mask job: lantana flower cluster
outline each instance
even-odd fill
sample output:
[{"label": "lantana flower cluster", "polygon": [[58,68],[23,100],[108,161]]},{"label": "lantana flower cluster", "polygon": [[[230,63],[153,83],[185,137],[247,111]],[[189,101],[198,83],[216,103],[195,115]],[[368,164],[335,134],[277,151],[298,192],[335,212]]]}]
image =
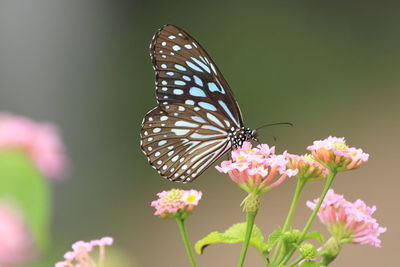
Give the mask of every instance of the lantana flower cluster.
[{"label": "lantana flower cluster", "polygon": [[237,183],[244,190],[249,193],[262,193],[280,184],[288,177],[294,176],[299,170],[287,168],[288,161],[284,155],[275,155],[275,147],[270,147],[265,144],[257,145],[259,146],[253,148],[251,142],[244,142],[241,148],[236,149],[232,153],[232,160],[223,161],[220,166],[216,166],[217,170],[222,173],[228,173],[233,181]]},{"label": "lantana flower cluster", "polygon": [[7,113],[0,113],[0,150],[13,149],[21,150],[27,153],[34,163],[44,176],[51,178],[60,178],[63,176],[66,166],[66,162],[65,149],[59,133],[57,129],[53,124],[36,122],[28,118]]},{"label": "lantana flower cluster", "polygon": [[297,175],[300,179],[304,179],[308,181],[313,181],[320,180],[326,178],[329,173],[329,170],[314,159],[312,155],[308,154],[300,156],[299,155],[291,154],[286,152],[283,154],[287,157],[288,162],[287,166],[292,169],[297,169],[298,171]]},{"label": "lantana flower cluster", "polygon": [[[75,242],[72,246],[72,251],[69,251],[64,254],[64,261],[57,262],[54,267],[98,267],[104,265],[105,255],[105,247],[113,244],[113,237],[104,237],[98,240],[93,240],[88,242],[80,241]],[[99,247],[99,256],[97,261],[93,259],[93,257],[89,254],[94,251],[95,247]]]},{"label": "lantana flower cluster", "polygon": [[[354,202],[346,201],[343,196],[335,193],[333,189],[330,189],[324,199],[318,212],[318,216],[321,222],[326,225],[329,231],[334,238],[342,243],[365,244],[371,245],[377,247],[381,246],[380,234],[386,231],[386,228],[380,227],[376,219],[371,216],[377,210],[375,206],[371,207],[367,206],[363,201],[359,199]],[[317,199],[312,202],[308,200],[307,205],[310,209],[314,209],[318,199]]]},{"label": "lantana flower cluster", "polygon": [[358,148],[350,147],[346,146],[345,138],[341,138],[329,136],[329,137],[323,140],[318,140],[313,142],[313,145],[306,147],[311,153],[314,158],[322,164],[331,170],[342,171],[354,169],[360,166],[364,162],[368,161],[369,154],[363,152],[363,150]]},{"label": "lantana flower cluster", "polygon": [[172,189],[167,191],[163,191],[157,194],[158,198],[157,200],[152,201],[151,206],[155,208],[156,210],[154,214],[159,216],[163,218],[179,217],[184,217],[188,215],[199,202],[202,196],[202,192],[195,190],[188,190]]}]

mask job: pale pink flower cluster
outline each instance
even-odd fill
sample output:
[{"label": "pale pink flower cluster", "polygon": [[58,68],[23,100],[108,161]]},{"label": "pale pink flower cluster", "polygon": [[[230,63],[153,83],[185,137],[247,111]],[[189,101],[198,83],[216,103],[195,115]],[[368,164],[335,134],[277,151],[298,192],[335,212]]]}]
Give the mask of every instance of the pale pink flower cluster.
[{"label": "pale pink flower cluster", "polygon": [[327,177],[329,170],[325,167],[319,163],[309,154],[300,156],[294,154],[284,153],[288,161],[287,166],[292,169],[297,169],[298,171],[297,176],[302,179],[307,179],[305,180],[313,181],[323,179]]},{"label": "pale pink flower cluster", "polygon": [[331,169],[335,169],[339,171],[350,170],[358,167],[364,162],[368,162],[369,154],[363,152],[363,150],[356,148],[347,146],[344,138],[341,138],[329,136],[329,137],[323,140],[314,141],[312,145],[307,147],[308,150],[311,151],[313,157],[322,164],[327,167]]},{"label": "pale pink flower cluster", "polygon": [[280,184],[288,177],[294,176],[299,170],[287,168],[288,159],[283,155],[275,155],[275,147],[270,147],[265,144],[257,145],[259,146],[253,148],[251,142],[244,142],[241,148],[236,149],[232,153],[232,160],[223,161],[220,166],[216,166],[217,170],[222,173],[228,173],[233,181],[237,183],[240,187],[250,193],[256,190],[259,192],[264,192]]},{"label": "pale pink flower cluster", "polygon": [[156,209],[154,215],[158,215],[164,218],[167,218],[177,216],[183,213],[188,213],[193,210],[194,206],[197,206],[202,196],[202,192],[195,190],[188,190],[172,189],[167,191],[163,191],[159,193],[157,193],[158,199],[151,202],[151,206]]},{"label": "pale pink flower cluster", "polygon": [[[378,238],[380,234],[386,231],[386,228],[380,227],[376,220],[372,216],[376,209],[376,206],[369,207],[361,200],[357,200],[353,203],[345,200],[343,196],[338,194],[335,194],[333,189],[330,189],[327,194],[319,210],[318,215],[321,222],[326,225],[332,236],[344,242],[350,242],[354,244],[367,244],[377,247],[381,247],[381,240]],[[314,209],[319,199],[317,199],[312,202],[308,200],[307,205],[310,209]]]},{"label": "pale pink flower cluster", "polygon": [[[113,244],[113,237],[104,237],[98,240],[93,240],[88,242],[80,241],[75,242],[72,246],[72,251],[69,251],[64,254],[64,261],[57,262],[54,267],[96,267],[104,265],[105,255],[105,247]],[[92,258],[90,254],[93,251],[95,247],[99,247],[99,257],[97,261]]]},{"label": "pale pink flower cluster", "polygon": [[62,177],[66,167],[66,162],[65,149],[59,133],[57,129],[54,125],[47,123],[38,123],[28,118],[7,113],[0,113],[0,150],[11,149],[15,149],[22,150],[27,153],[44,176],[52,178],[58,178]]},{"label": "pale pink flower cluster", "polygon": [[18,211],[12,208],[8,205],[2,202],[0,205],[0,266],[15,266],[25,262],[29,260],[33,257],[35,253],[33,251],[34,249],[32,236],[30,235],[28,231],[21,215]]}]

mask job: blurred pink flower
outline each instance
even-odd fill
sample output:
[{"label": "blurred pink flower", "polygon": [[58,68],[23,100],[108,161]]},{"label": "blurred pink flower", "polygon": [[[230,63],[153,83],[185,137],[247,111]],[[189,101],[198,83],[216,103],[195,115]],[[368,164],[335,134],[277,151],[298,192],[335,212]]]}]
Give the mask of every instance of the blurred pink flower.
[{"label": "blurred pink flower", "polygon": [[[80,241],[75,242],[72,246],[73,251],[69,251],[64,254],[64,261],[56,262],[55,267],[99,267],[104,264],[105,256],[105,247],[113,244],[113,237],[104,237],[98,240],[92,240],[88,242]],[[95,247],[99,247],[99,257],[97,262],[92,258],[90,254]]]},{"label": "blurred pink flower", "polygon": [[301,179],[305,179],[311,181],[320,180],[326,178],[329,172],[329,170],[316,161],[310,154],[300,156],[294,154],[284,153],[288,161],[287,167],[291,169],[298,169],[297,176]]},{"label": "blurred pink flower", "polygon": [[34,252],[33,240],[26,227],[24,223],[21,215],[14,209],[10,206],[4,203],[0,203],[0,266],[16,266],[29,260],[34,256]]},{"label": "blurred pink flower", "polygon": [[63,176],[66,166],[66,162],[65,149],[58,131],[54,125],[47,123],[38,123],[28,118],[7,113],[0,113],[0,150],[11,149],[19,149],[25,151],[31,158],[43,175],[50,178],[59,178]]},{"label": "blurred pink flower", "polygon": [[323,140],[314,141],[312,145],[307,147],[308,150],[311,151],[313,158],[328,168],[332,170],[342,171],[354,169],[360,166],[364,162],[368,162],[369,154],[365,153],[360,149],[352,147],[347,146],[344,138],[339,138],[330,136]]},{"label": "blurred pink flower", "polygon": [[222,162],[220,166],[216,166],[217,170],[222,173],[228,173],[233,181],[237,183],[244,190],[249,193],[255,192],[259,194],[279,185],[288,177],[294,176],[299,171],[296,169],[288,169],[286,166],[288,161],[284,155],[275,155],[275,147],[269,147],[266,143],[253,148],[250,142],[244,142],[242,148],[237,149],[232,152],[232,160]]},{"label": "blurred pink flower", "polygon": [[202,196],[202,192],[195,190],[188,190],[172,189],[168,191],[163,191],[157,194],[159,198],[151,202],[151,206],[156,209],[154,215],[158,215],[163,218],[177,217],[178,216],[186,215],[193,210],[194,206],[197,206]]},{"label": "blurred pink flower", "polygon": [[[327,194],[318,212],[318,216],[321,222],[326,225],[329,231],[334,238],[342,243],[365,244],[371,245],[377,247],[381,247],[381,240],[378,238],[380,234],[386,231],[386,228],[380,227],[376,220],[372,216],[376,209],[376,206],[368,207],[362,200],[358,200],[352,203],[344,199],[343,195],[335,194],[332,188],[330,189]],[[314,209],[318,199],[317,199],[312,202],[308,200],[307,205],[310,209]]]}]

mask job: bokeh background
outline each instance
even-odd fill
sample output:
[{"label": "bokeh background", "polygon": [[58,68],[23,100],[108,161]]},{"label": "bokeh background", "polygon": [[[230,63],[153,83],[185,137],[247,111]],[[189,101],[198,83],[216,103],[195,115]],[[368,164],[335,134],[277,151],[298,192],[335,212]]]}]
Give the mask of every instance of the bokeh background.
[{"label": "bokeh background", "polygon": [[[139,132],[142,116],[155,105],[154,76],[148,53],[148,46],[154,32],[164,24],[175,24],[185,29],[201,43],[213,58],[230,84],[241,107],[247,127],[254,127],[273,122],[294,122],[295,128],[274,126],[260,132],[262,141],[276,146],[279,152],[304,153],[306,145],[330,135],[345,136],[351,145],[362,148],[371,155],[369,162],[356,171],[340,174],[334,182],[335,191],[343,194],[350,200],[362,199],[379,207],[375,215],[388,230],[382,237],[383,247],[378,249],[367,246],[347,245],[332,266],[395,266],[400,235],[399,196],[400,181],[398,173],[399,152],[400,18],[400,5],[398,1],[232,1],[59,1],[46,0],[23,1],[0,1],[0,110],[27,116],[40,121],[52,121],[60,127],[67,147],[71,165],[67,179],[54,183],[51,250],[44,256],[41,266],[52,266],[75,240],[87,240],[106,235],[115,236],[115,247],[129,262],[126,266],[189,266],[174,221],[163,221],[153,216],[149,205],[159,191],[175,187],[200,189],[204,193],[202,203],[187,223],[192,242],[215,230],[222,231],[235,222],[244,221],[244,216],[239,205],[245,195],[228,177],[211,168],[193,183],[186,185],[175,184],[161,179],[149,165],[139,146]],[[265,195],[256,224],[266,233],[282,225],[294,188],[294,180],[289,181]],[[216,245],[209,248],[198,259],[200,266],[235,266],[241,245]],[[322,182],[307,186],[301,202],[318,197]],[[303,204],[296,214],[294,225],[301,229],[310,211]],[[246,261],[247,266],[261,266],[262,262],[251,248]],[[324,230],[317,220],[314,228]]]}]

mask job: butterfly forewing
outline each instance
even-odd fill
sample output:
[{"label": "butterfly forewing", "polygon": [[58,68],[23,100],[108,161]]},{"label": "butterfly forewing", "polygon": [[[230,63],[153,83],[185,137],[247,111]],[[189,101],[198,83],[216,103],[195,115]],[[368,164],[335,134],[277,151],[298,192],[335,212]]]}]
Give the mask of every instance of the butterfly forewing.
[{"label": "butterfly forewing", "polygon": [[146,154],[151,165],[165,178],[175,181],[185,182],[193,180],[197,177],[228,150],[231,146],[223,119],[218,113],[210,112],[205,114],[201,113],[199,109],[190,105],[167,105],[162,108],[158,107],[152,110],[145,116],[141,132],[142,145],[142,149]]},{"label": "butterfly forewing", "polygon": [[213,111],[217,110],[225,115],[238,128],[242,126],[242,119],[240,111],[232,92],[229,86],[216,66],[206,52],[197,41],[181,29],[172,25],[166,25],[155,34],[151,43],[150,50],[153,66],[156,72],[156,90],[158,102],[161,106],[168,104],[184,103],[190,105],[195,105]]}]

